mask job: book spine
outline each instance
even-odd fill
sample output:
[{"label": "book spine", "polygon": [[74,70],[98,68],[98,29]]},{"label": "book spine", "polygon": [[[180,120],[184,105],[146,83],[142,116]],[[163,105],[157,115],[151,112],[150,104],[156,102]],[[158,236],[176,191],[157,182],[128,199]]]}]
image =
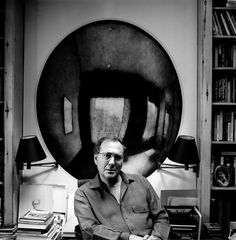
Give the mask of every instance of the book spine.
[{"label": "book spine", "polygon": [[[235,82],[235,78],[233,75],[232,80],[232,102],[234,103],[236,99],[235,98],[235,92],[236,88],[235,90],[236,85]],[[234,48],[235,49],[236,51],[236,48]]]},{"label": "book spine", "polygon": [[234,186],[236,186],[236,156],[234,156]]},{"label": "book spine", "polygon": [[213,11],[215,12],[213,13],[215,17],[216,23],[218,27],[219,33],[219,35],[223,35],[222,27],[221,26],[217,12]]},{"label": "book spine", "polygon": [[228,21],[228,23],[230,27],[232,34],[233,35],[235,35],[236,33],[236,28],[232,20],[231,16],[227,10],[226,13],[226,17]]},{"label": "book spine", "polygon": [[216,44],[214,46],[214,61],[213,64],[214,62],[214,67],[219,67],[219,46],[220,45]]},{"label": "book spine", "polygon": [[222,24],[224,29],[225,35],[226,35],[230,36],[230,32],[227,24],[224,16],[223,13],[220,13],[220,17],[223,24]]}]

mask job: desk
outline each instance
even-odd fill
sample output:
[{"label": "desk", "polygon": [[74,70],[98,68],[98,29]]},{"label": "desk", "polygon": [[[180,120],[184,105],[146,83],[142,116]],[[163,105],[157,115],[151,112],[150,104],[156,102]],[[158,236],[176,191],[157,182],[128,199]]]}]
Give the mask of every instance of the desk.
[{"label": "desk", "polygon": [[169,217],[170,225],[171,226],[170,237],[171,240],[179,239],[179,240],[183,239],[194,240],[200,240],[201,232],[201,221],[202,217],[201,214],[195,206],[163,206],[166,210]]}]

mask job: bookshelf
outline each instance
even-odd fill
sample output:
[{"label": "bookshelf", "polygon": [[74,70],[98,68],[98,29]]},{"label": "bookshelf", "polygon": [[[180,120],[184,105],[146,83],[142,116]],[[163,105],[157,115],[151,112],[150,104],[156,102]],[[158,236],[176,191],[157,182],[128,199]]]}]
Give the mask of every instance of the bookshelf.
[{"label": "bookshelf", "polygon": [[211,14],[212,20],[212,64],[211,62],[212,70],[211,95],[212,99],[211,108],[211,151],[210,182],[211,186],[210,193],[210,222],[218,222],[222,226],[225,236],[227,236],[229,229],[229,221],[236,221],[236,215],[235,203],[236,185],[235,171],[236,167],[236,1],[234,6],[227,1],[212,0],[212,10]]}]

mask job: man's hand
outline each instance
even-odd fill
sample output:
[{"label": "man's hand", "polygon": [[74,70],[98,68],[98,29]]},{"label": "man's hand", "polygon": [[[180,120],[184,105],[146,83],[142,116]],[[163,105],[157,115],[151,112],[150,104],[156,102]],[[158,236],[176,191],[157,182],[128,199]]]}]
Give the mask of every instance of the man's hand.
[{"label": "man's hand", "polygon": [[131,234],[129,237],[129,240],[142,240],[145,238],[135,235]]},{"label": "man's hand", "polygon": [[131,234],[129,237],[129,240],[160,240],[160,238],[152,235],[151,236],[147,235],[146,235],[143,237],[142,237],[135,235]]},{"label": "man's hand", "polygon": [[[159,237],[151,235],[152,236],[146,235],[144,237],[143,239],[148,240],[161,240]],[[148,237],[146,238],[145,239],[146,236]]]}]

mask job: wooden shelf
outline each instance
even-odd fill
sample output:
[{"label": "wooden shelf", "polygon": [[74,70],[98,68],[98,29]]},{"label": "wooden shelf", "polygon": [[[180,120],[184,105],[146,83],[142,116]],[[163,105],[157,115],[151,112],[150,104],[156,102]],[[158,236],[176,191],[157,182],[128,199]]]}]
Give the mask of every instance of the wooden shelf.
[{"label": "wooden shelf", "polygon": [[236,141],[212,141],[212,144],[215,144],[218,145],[216,144],[221,145],[232,145],[236,144]]},{"label": "wooden shelf", "polygon": [[213,10],[220,11],[225,11],[228,10],[226,11],[230,10],[228,11],[234,10],[235,12],[236,8],[236,7],[213,7]]},{"label": "wooden shelf", "polygon": [[211,190],[212,189],[214,191],[235,191],[236,189],[236,187],[235,186],[229,187],[220,187],[212,186]]},{"label": "wooden shelf", "polygon": [[213,102],[212,105],[215,106],[236,106],[236,102]]},{"label": "wooden shelf", "polygon": [[234,67],[213,67],[213,71],[236,71],[236,68]]},{"label": "wooden shelf", "polygon": [[230,35],[232,36],[224,35],[213,35],[213,39],[224,39],[222,40],[232,39],[236,40],[236,35]]}]

